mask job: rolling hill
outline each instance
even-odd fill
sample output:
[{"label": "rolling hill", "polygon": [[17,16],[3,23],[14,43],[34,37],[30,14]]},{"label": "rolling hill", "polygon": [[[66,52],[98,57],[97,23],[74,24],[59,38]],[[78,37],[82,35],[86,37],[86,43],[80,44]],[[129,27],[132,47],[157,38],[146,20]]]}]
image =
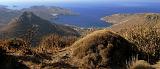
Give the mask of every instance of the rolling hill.
[{"label": "rolling hill", "polygon": [[145,26],[149,26],[159,28],[160,26],[159,27],[160,23],[160,14],[156,13],[137,13],[133,14],[116,14],[109,16],[107,16],[101,19],[105,21],[114,24],[109,28],[112,29],[114,31],[119,31],[123,29],[131,29],[136,26],[143,26],[141,25]]}]

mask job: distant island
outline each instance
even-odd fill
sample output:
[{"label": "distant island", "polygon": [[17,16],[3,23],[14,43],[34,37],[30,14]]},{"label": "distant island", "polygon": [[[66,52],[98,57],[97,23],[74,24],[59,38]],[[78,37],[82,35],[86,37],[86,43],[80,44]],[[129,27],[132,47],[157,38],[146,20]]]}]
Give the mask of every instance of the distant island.
[{"label": "distant island", "polygon": [[20,16],[24,11],[28,11],[32,12],[38,16],[42,18],[50,21],[53,22],[56,17],[57,19],[57,16],[62,15],[74,15],[74,12],[70,11],[70,10],[58,7],[52,6],[46,7],[48,6],[34,6],[27,8],[26,8],[19,10],[8,9],[6,6],[1,6],[0,9],[0,13],[1,11],[0,16],[0,24],[5,24],[9,22],[12,18]]},{"label": "distant island", "polygon": [[160,23],[160,14],[158,13],[137,13],[133,14],[114,14],[110,16],[108,16],[101,18],[101,20],[106,21],[108,23],[114,24],[109,28],[115,31],[119,31],[123,29],[126,29],[141,25],[146,25],[146,24],[151,26],[158,27],[159,27]]}]

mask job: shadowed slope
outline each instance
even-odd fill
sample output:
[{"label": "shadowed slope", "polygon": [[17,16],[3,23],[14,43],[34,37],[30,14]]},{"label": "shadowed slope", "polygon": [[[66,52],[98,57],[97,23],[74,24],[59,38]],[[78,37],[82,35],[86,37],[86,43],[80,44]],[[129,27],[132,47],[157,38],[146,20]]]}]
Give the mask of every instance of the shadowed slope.
[{"label": "shadowed slope", "polygon": [[0,62],[1,60],[0,64],[0,68],[3,69],[29,69],[27,66],[21,63],[17,60],[15,56],[9,55],[6,54],[6,51],[1,48],[0,49]]}]

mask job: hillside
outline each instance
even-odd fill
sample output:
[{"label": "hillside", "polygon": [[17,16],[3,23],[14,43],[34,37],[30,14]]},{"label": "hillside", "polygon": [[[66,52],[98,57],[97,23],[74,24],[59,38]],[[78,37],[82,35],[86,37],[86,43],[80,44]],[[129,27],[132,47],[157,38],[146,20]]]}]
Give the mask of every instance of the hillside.
[{"label": "hillside", "polygon": [[[0,30],[1,34],[2,32],[4,36],[5,33],[5,36],[14,37],[23,37],[27,38],[31,37],[30,38],[37,36],[36,37],[48,36],[47,35],[55,33],[53,34],[55,34],[68,36],[66,35],[72,35],[76,36],[80,34],[76,33],[78,32],[74,30],[69,27],[61,25],[58,25],[50,22],[39,17],[31,12],[25,12],[19,17],[14,19],[8,23],[9,24],[5,26]],[[28,37],[26,37],[27,35]]]},{"label": "hillside", "polygon": [[0,13],[1,11],[0,16],[0,25],[3,25],[7,23],[13,18],[20,15],[22,13],[20,11],[16,10],[8,9],[7,7],[1,6],[0,9]]},{"label": "hillside", "polygon": [[29,11],[32,12],[38,16],[42,18],[53,22],[53,19],[57,18],[58,15],[70,15],[74,14],[74,13],[67,9],[62,8],[58,7],[50,6],[51,7],[41,6],[34,6],[27,8],[22,9],[20,10],[16,10],[10,9],[5,6],[1,6],[0,9],[0,13],[1,11],[0,16],[0,25],[2,25],[6,24],[10,21],[13,19],[11,18],[18,17],[25,11]]},{"label": "hillside", "polygon": [[[105,30],[102,30],[96,31],[77,41],[71,46],[72,59],[71,61],[81,67],[93,69],[91,68],[110,68],[114,69],[124,67],[125,61],[136,53],[136,48],[133,47],[134,45],[130,43],[122,37],[117,34],[114,33],[104,29]],[[120,60],[116,60],[116,58],[122,59]]]},{"label": "hillside", "polygon": [[[103,30],[99,30],[87,35],[82,38],[77,39],[71,36],[69,37],[64,36],[62,37],[58,35],[54,35],[54,34],[43,39],[39,46],[35,47],[29,47],[25,40],[19,39],[12,39],[0,40],[0,60],[4,60],[0,63],[4,65],[0,65],[0,68],[8,68],[8,66],[13,68],[34,69],[64,69],[62,68],[69,69],[96,69],[94,68],[101,69],[138,69],[136,68],[145,69],[159,69],[159,55],[160,49],[158,46],[160,45],[159,42],[160,38],[156,34],[152,34],[147,31],[144,31],[150,34],[149,35],[149,39],[151,39],[152,40],[147,40],[148,37],[144,37],[140,39],[137,39],[143,35],[138,35],[136,39],[134,37],[133,41],[139,41],[140,45],[133,42],[128,39],[128,40],[121,36],[113,32],[112,32],[105,29]],[[153,48],[147,48],[143,46],[150,46]],[[148,41],[151,43],[143,43],[142,44],[143,40],[144,42]],[[158,45],[155,48],[153,44],[154,44]],[[144,51],[148,51],[149,52],[144,52]]]},{"label": "hillside", "polygon": [[33,6],[29,8],[25,8],[19,11],[25,12],[23,11],[28,11],[32,12],[38,16],[42,18],[53,22],[53,19],[57,18],[59,15],[74,15],[76,14],[68,9],[58,7],[52,6],[49,7],[45,6]]},{"label": "hillside", "polygon": [[[48,56],[50,55],[52,59],[47,61],[44,60],[44,63],[46,63],[46,65],[44,65],[44,69],[47,68],[55,68],[80,69],[93,69],[97,68],[100,69],[138,69],[159,69],[159,56],[160,48],[159,46],[160,44],[158,43],[160,38],[158,38],[159,36],[152,32],[150,34],[149,31],[144,31],[148,33],[147,36],[149,37],[142,37],[142,35],[138,35],[136,39],[133,37],[134,38],[133,41],[140,41],[136,43],[140,43],[142,45],[138,45],[130,40],[129,39],[127,40],[123,37],[113,32],[112,32],[105,29],[103,30],[99,30],[85,36],[86,37],[81,38],[73,43],[71,46],[62,48],[63,49],[57,50],[52,48],[52,47],[45,49],[43,45],[42,50],[37,50],[43,52],[44,54],[48,54]],[[149,48],[145,46],[149,46],[151,48]],[[149,52],[144,52],[144,50],[147,51]],[[143,45],[143,41],[145,42]],[[150,38],[149,39],[149,40],[146,39]],[[46,52],[49,51],[51,52]]]},{"label": "hillside", "polygon": [[[136,51],[137,49],[133,47],[134,45],[130,43],[122,37],[117,34],[111,32],[107,30],[100,30],[90,34],[85,37],[78,40],[70,46],[59,50],[57,50],[51,47],[47,48],[44,48],[48,46],[44,46],[47,44],[43,44],[43,46],[36,48],[31,49],[26,46],[23,42],[22,40],[13,40],[13,41],[18,44],[12,44],[12,41],[0,41],[3,43],[0,43],[0,48],[7,50],[8,54],[12,54],[12,56],[16,56],[17,58],[17,60],[21,60],[21,64],[25,65],[27,67],[32,69],[36,68],[40,69],[57,68],[72,68],[81,69],[88,68],[86,69],[101,68],[114,68],[112,69],[121,68],[125,68],[125,65],[126,61],[134,55],[136,54]],[[58,42],[58,38],[57,37],[55,41],[53,39],[53,42]],[[21,59],[25,57],[31,60]],[[53,38],[53,35],[52,37],[48,37],[50,38],[49,40]],[[33,57],[29,57],[29,55],[31,56]],[[54,47],[57,48],[57,47],[58,46]]]},{"label": "hillside", "polygon": [[130,29],[136,26],[141,26],[141,25],[145,26],[143,25],[148,26],[157,27],[158,29],[160,22],[160,14],[156,13],[137,13],[133,14],[116,14],[109,16],[107,16],[101,19],[105,21],[113,24],[111,27],[112,30],[115,31],[119,31],[123,29],[127,29],[130,28]]}]

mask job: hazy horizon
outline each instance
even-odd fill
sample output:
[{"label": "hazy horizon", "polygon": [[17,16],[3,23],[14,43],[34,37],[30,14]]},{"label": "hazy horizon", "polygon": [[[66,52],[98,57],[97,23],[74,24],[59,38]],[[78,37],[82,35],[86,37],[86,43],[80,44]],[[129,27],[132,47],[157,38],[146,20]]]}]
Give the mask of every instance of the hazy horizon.
[{"label": "hazy horizon", "polygon": [[79,2],[84,3],[82,2],[86,3],[86,2],[90,3],[97,2],[95,3],[100,2],[110,2],[108,3],[115,2],[160,2],[160,0],[93,0],[95,1],[91,0],[42,0],[44,1],[40,0],[1,0],[0,3],[7,3],[11,2],[14,3],[27,2],[48,2],[61,3],[63,2],[68,3],[72,3],[70,2],[74,3],[72,2],[77,3],[75,2],[79,3],[77,2],[81,3]]},{"label": "hazy horizon", "polygon": [[148,4],[146,5],[155,4],[160,4],[160,0],[93,0],[95,1],[91,0],[42,0],[44,1],[40,0],[0,0],[0,5],[11,5],[12,4],[13,5],[20,4],[24,5],[31,4],[35,3],[33,4],[48,4],[46,3],[53,4],[112,4],[121,5],[125,5],[129,6],[127,5],[132,6],[133,4],[133,6],[137,5],[135,6],[141,6],[142,4],[142,7],[145,3],[145,5]]}]

